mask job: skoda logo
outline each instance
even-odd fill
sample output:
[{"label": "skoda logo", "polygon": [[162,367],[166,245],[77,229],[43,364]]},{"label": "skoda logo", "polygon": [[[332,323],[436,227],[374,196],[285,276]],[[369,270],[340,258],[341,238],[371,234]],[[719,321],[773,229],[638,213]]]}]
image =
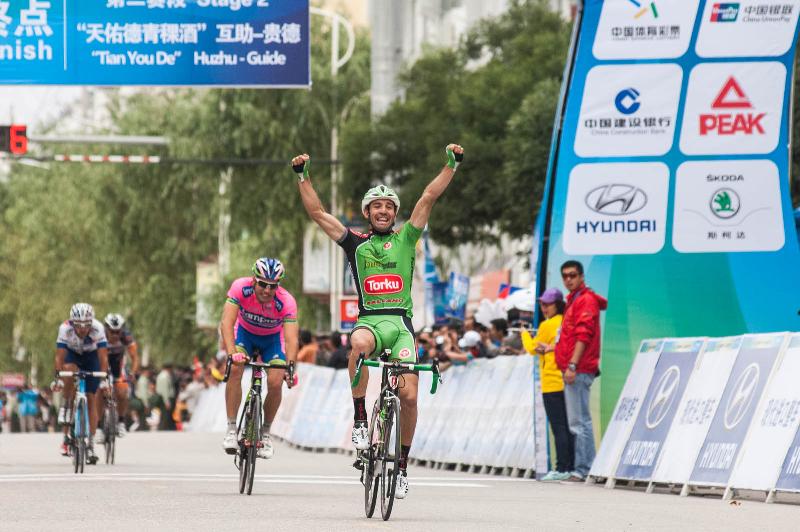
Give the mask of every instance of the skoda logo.
[{"label": "skoda logo", "polygon": [[660,424],[669,412],[676,398],[677,394],[678,386],[680,382],[680,370],[677,366],[673,365],[664,372],[656,384],[655,391],[651,398],[650,403],[647,410],[645,422],[648,429],[654,429]]},{"label": "skoda logo", "polygon": [[713,193],[710,200],[710,207],[713,214],[719,218],[724,219],[728,219],[733,217],[739,212],[741,205],[739,195],[732,188],[721,188]]},{"label": "skoda logo", "polygon": [[607,184],[591,190],[586,196],[585,201],[587,207],[596,213],[615,216],[632,214],[644,208],[647,203],[647,196],[642,189],[626,184]]},{"label": "skoda logo", "polygon": [[640,107],[641,103],[637,101],[640,94],[635,88],[628,88],[619,92],[616,96],[614,101],[616,109],[621,113],[627,115],[635,113]]},{"label": "skoda logo", "polygon": [[760,372],[760,366],[756,363],[751,363],[739,376],[728,399],[727,405],[725,409],[724,425],[727,430],[732,430],[740,423],[747,413],[754,398],[755,392],[759,382]]}]

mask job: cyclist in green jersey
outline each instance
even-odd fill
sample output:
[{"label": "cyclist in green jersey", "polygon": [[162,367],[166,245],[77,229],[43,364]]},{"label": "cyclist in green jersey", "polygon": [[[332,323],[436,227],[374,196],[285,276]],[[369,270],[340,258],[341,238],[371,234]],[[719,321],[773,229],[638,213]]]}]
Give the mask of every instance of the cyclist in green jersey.
[{"label": "cyclist in green jersey", "polygon": [[[306,154],[296,156],[291,163],[298,176],[300,196],[307,213],[331,239],[335,240],[345,251],[358,294],[359,317],[350,337],[352,348],[349,360],[350,379],[354,378],[356,362],[360,353],[375,356],[387,349],[391,350],[392,358],[408,362],[416,362],[416,345],[411,321],[412,313],[411,287],[413,275],[416,243],[426,225],[433,206],[449,185],[463,156],[464,150],[460,145],[450,144],[446,146],[447,163],[437,176],[429,183],[412,211],[410,219],[396,232],[394,226],[400,203],[399,196],[390,188],[382,184],[371,188],[362,199],[362,213],[369,223],[370,231],[364,234],[346,228],[337,218],[326,212],[310,180],[310,156]],[[408,490],[406,465],[416,426],[418,375],[406,372],[400,385],[401,417],[401,447],[400,470],[395,497],[401,499],[406,497]],[[357,387],[352,390],[354,406],[354,423],[352,441],[357,449],[368,449],[367,413],[365,403],[368,374],[364,372]]]}]

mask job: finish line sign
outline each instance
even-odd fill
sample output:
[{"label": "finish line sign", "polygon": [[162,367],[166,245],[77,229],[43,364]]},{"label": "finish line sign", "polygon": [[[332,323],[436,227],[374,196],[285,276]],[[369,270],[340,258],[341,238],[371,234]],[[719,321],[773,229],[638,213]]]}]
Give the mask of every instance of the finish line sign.
[{"label": "finish line sign", "polygon": [[268,87],[308,87],[310,83],[309,0],[0,0],[0,84],[94,85],[237,86]]}]

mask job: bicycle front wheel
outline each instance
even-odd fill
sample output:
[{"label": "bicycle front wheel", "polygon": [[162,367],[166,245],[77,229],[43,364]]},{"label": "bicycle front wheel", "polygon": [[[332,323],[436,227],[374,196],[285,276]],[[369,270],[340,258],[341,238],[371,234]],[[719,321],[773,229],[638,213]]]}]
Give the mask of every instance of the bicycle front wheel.
[{"label": "bicycle front wheel", "polygon": [[239,447],[237,456],[239,471],[239,493],[243,494],[245,490],[247,479],[249,475],[250,460],[249,453],[249,449],[246,445],[246,442],[250,420],[249,410],[247,408],[243,414],[244,417],[243,422],[239,425],[243,427],[242,437],[239,441]]},{"label": "bicycle front wheel", "polygon": [[247,480],[247,496],[252,493],[256,463],[258,445],[261,439],[261,411],[260,398],[254,395],[251,402],[252,412],[252,431],[250,435],[251,439],[251,445],[249,449],[249,459],[250,465]]},{"label": "bicycle front wheel", "polygon": [[380,441],[380,429],[377,428],[379,421],[379,400],[376,400],[369,425],[368,440],[370,444],[369,448],[363,451],[362,472],[362,480],[365,490],[365,513],[368,518],[372,518],[376,506],[379,483],[375,476],[376,464],[376,455],[383,446]]},{"label": "bicycle front wheel", "polygon": [[109,403],[106,408],[103,427],[104,425],[105,440],[104,447],[106,458],[106,464],[114,464],[116,432],[116,408],[113,403]]},{"label": "bicycle front wheel", "polygon": [[384,521],[388,520],[392,512],[401,451],[400,422],[400,407],[398,399],[394,398],[386,404],[386,416],[383,433],[384,451],[384,458],[381,464],[380,488],[381,496],[381,513]]}]

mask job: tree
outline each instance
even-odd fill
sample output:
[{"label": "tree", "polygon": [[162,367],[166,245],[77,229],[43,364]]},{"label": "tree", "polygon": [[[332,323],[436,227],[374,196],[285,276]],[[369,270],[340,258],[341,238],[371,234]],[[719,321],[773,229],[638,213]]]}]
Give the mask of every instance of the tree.
[{"label": "tree", "polygon": [[402,205],[401,214],[407,216],[424,187],[443,164],[443,148],[448,141],[461,142],[467,150],[467,163],[456,179],[459,186],[450,187],[431,216],[432,237],[444,245],[495,240],[498,228],[516,237],[531,234],[536,205],[543,186],[558,91],[569,40],[569,26],[542,1],[514,1],[504,15],[479,23],[456,50],[430,50],[401,76],[406,95],[373,124],[356,122],[346,130],[342,141],[348,194],[355,196],[374,182],[387,180],[398,187]]}]

